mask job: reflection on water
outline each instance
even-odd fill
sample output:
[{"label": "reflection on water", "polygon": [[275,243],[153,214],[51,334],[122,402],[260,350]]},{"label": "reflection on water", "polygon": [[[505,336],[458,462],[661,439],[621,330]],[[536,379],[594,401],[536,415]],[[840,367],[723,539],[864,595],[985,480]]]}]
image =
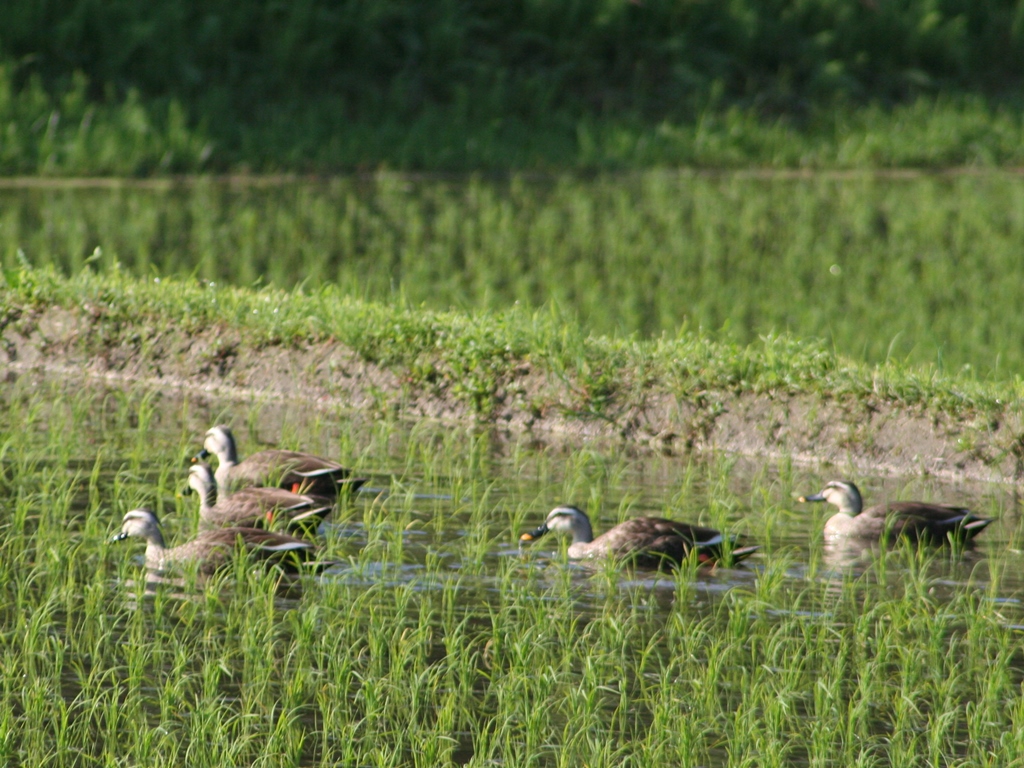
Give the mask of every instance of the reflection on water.
[{"label": "reflection on water", "polygon": [[[348,432],[340,439],[373,482],[359,491],[349,509],[339,510],[318,531],[341,561],[356,559],[368,546],[401,551],[402,567],[390,575],[400,581],[418,579],[426,560],[442,558],[452,570],[465,570],[464,558],[470,555],[476,580],[493,579],[501,561],[514,556],[532,570],[567,569],[582,580],[609,569],[605,566],[564,562],[565,541],[521,549],[516,528],[537,525],[553,503],[584,501],[600,532],[633,515],[659,515],[718,527],[764,549],[750,561],[734,568],[697,569],[687,577],[711,591],[730,586],[748,586],[768,561],[785,556],[789,578],[803,585],[808,576],[823,583],[856,579],[878,570],[880,559],[898,574],[902,561],[856,540],[824,539],[820,530],[827,514],[795,503],[795,489],[818,486],[836,471],[830,467],[823,473],[727,455],[676,457],[636,452],[634,446],[588,445],[582,452],[563,442],[547,444],[533,436],[528,445],[503,436],[425,424],[389,423],[384,430],[371,422],[349,421],[342,430],[296,404],[243,405],[191,397],[183,424],[179,417],[182,404],[175,396],[158,395],[163,404],[147,427],[154,441],[179,442],[182,428],[199,438],[209,423],[245,419],[251,427],[241,440],[249,451],[283,442],[334,455],[341,431]],[[1018,525],[1015,496],[1005,486],[976,483],[950,484],[928,477],[858,477],[873,498],[915,497],[954,502],[998,518],[972,549],[933,557],[928,566],[954,584],[978,583],[975,566],[993,556],[1011,562],[1022,556],[1012,546]],[[678,583],[675,577],[616,570],[621,589],[655,589]],[[98,469],[100,479],[115,482],[126,464],[109,452],[100,468],[92,458],[72,459],[67,466]],[[162,456],[135,470],[140,487],[166,471]],[[1013,591],[1024,586],[1013,567],[1004,571],[1002,584]],[[190,514],[178,504],[176,524],[187,531]],[[108,430],[99,424],[89,443],[101,440]],[[373,579],[364,556],[357,571]],[[328,569],[322,578],[343,577],[338,569]],[[376,565],[391,572],[390,556]],[[493,507],[494,514],[481,514],[480,503]],[[483,516],[487,530],[470,527]],[[509,525],[510,509],[522,521]],[[473,554],[463,551],[469,541]]]},{"label": "reflection on water", "polygon": [[838,576],[847,572],[858,573],[868,566],[874,556],[878,554],[878,546],[867,545],[860,541],[829,537],[825,538],[822,549],[822,560],[824,565]]},{"label": "reflection on water", "polygon": [[[92,472],[101,491],[121,497],[127,484],[134,495],[162,507],[176,543],[188,537],[195,515],[180,495],[167,492],[181,483],[193,445],[182,444],[183,432],[198,442],[210,423],[235,422],[244,452],[282,443],[329,455],[343,447],[346,463],[358,463],[358,472],[373,477],[346,508],[338,509],[318,533],[339,559],[354,558],[368,547],[399,548],[408,580],[429,558],[443,558],[451,569],[464,570],[467,555],[473,562],[474,578],[493,578],[501,560],[516,556],[532,569],[566,569],[584,579],[607,567],[564,562],[565,541],[520,548],[517,529],[537,525],[553,503],[583,503],[599,533],[629,517],[653,514],[713,526],[764,548],[752,560],[735,568],[699,569],[688,575],[699,583],[748,585],[766,562],[784,555],[791,579],[840,580],[859,577],[878,569],[880,551],[855,540],[824,539],[820,530],[828,513],[796,503],[794,490],[817,486],[837,473],[833,467],[821,474],[782,463],[762,464],[751,459],[726,455],[678,456],[639,452],[632,445],[547,443],[535,436],[520,444],[507,436],[437,425],[394,422],[382,425],[352,417],[328,417],[297,403],[245,403],[150,392],[135,395],[146,405],[147,423],[126,425],[109,403],[127,398],[121,391],[98,388],[81,396],[91,402],[89,419],[75,439],[97,455],[70,456],[61,463],[67,472]],[[952,583],[964,584],[976,577],[974,566],[994,556],[1009,563],[1019,561],[1017,496],[1005,486],[979,483],[948,484],[929,477],[858,477],[858,481],[873,498],[917,497],[959,503],[998,519],[970,549],[931,560],[930,567],[945,571]],[[677,580],[664,576],[619,574],[622,588],[654,588]],[[84,515],[94,496],[75,487],[72,513]],[[1006,568],[1001,583],[1013,590],[1023,587],[1020,568]],[[61,462],[44,455],[32,459],[40,467]],[[901,568],[894,558],[883,557],[887,568]],[[148,449],[143,455],[137,449],[140,439]],[[482,517],[487,529],[473,527]]]}]

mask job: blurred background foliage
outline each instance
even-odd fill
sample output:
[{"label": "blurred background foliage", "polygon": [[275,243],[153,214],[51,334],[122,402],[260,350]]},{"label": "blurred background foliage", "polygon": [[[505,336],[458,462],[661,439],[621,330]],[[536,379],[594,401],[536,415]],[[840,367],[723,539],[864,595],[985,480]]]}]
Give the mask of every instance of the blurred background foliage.
[{"label": "blurred background foliage", "polygon": [[[76,163],[44,145],[74,133],[105,131],[117,137],[81,143],[81,169],[114,174],[232,167],[242,163],[254,169],[331,169],[361,165],[424,168],[584,166],[668,162],[728,164],[729,155],[671,150],[671,127],[712,120],[715,131],[749,136],[755,147],[734,140],[737,162],[800,164],[800,158],[778,158],[730,109],[759,122],[805,133],[842,131],[849,111],[865,106],[889,111],[924,99],[959,113],[970,93],[969,110],[997,118],[1005,109],[1016,115],[1024,52],[1024,2],[1005,0],[781,0],[728,2],[661,0],[475,0],[395,0],[206,2],[119,0],[2,0],[0,18],[0,171],[55,172]],[[654,149],[638,147],[636,137],[653,132]],[[951,158],[957,162],[976,160],[968,151]],[[965,148],[977,137],[958,138]]]}]

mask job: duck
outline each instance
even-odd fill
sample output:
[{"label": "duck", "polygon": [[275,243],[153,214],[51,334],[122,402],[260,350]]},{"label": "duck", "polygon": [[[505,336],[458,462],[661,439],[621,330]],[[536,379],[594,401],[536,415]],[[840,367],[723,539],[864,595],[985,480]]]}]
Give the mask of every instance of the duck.
[{"label": "duck", "polygon": [[162,571],[174,566],[196,563],[199,571],[204,574],[211,574],[228,564],[237,547],[243,546],[252,557],[268,564],[277,564],[289,570],[295,570],[298,563],[310,560],[318,551],[317,544],[284,534],[247,527],[232,527],[201,532],[193,540],[173,548],[166,548],[156,513],[147,508],[137,508],[125,514],[120,532],[112,537],[112,543],[134,537],[146,539],[145,565],[149,570]]},{"label": "duck", "polygon": [[218,493],[225,495],[239,488],[251,486],[277,486],[294,492],[334,498],[343,487],[353,492],[364,483],[364,479],[349,479],[349,470],[331,460],[306,453],[275,449],[260,451],[239,462],[235,438],[227,425],[216,425],[206,432],[203,449],[193,458],[193,462],[204,460],[212,454],[218,457],[218,466],[215,473]]},{"label": "duck", "polygon": [[241,527],[270,528],[276,521],[283,521],[289,530],[305,534],[315,529],[334,508],[332,500],[295,493],[278,487],[246,487],[218,499],[216,482],[211,467],[205,462],[199,461],[190,465],[188,485],[182,492],[188,496],[194,491],[200,498],[200,530],[208,530],[230,526]]},{"label": "duck", "polygon": [[994,520],[978,516],[967,508],[914,501],[902,501],[883,503],[863,509],[862,497],[855,483],[845,480],[829,481],[818,494],[798,497],[799,502],[828,502],[840,510],[826,521],[824,530],[826,538],[832,539],[844,537],[878,541],[888,537],[938,544],[950,542],[961,543],[969,542]]},{"label": "duck", "polygon": [[712,565],[729,558],[734,563],[752,555],[760,547],[751,546],[728,549],[724,544],[733,544],[717,530],[657,517],[637,517],[618,524],[595,539],[589,518],[581,509],[570,505],[560,505],[551,510],[542,526],[520,536],[521,543],[533,541],[552,531],[571,533],[573,538],[567,552],[570,559],[606,557],[630,561],[640,567],[657,568],[679,564],[694,554],[698,563]]}]

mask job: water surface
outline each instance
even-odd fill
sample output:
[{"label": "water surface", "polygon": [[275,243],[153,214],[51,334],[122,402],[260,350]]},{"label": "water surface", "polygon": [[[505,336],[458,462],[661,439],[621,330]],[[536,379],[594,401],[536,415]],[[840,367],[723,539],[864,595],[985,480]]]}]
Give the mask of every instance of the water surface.
[{"label": "water surface", "polygon": [[[1022,558],[1017,500],[1010,485],[944,483],[929,477],[856,477],[867,500],[916,498],[956,502],[997,518],[971,551],[870,551],[836,559],[824,548],[819,531],[829,510],[793,501],[843,471],[717,454],[663,455],[620,444],[577,444],[427,423],[381,421],[300,403],[221,400],[142,390],[125,391],[23,378],[8,384],[4,397],[0,558],[5,567],[2,654],[8,680],[24,680],[0,691],[5,753],[12,763],[37,764],[55,743],[64,763],[84,753],[99,761],[130,756],[150,764],[265,763],[294,765],[561,764],[568,758],[589,764],[822,765],[971,761],[981,752],[1010,755],[1021,711]],[[340,459],[369,479],[368,488],[324,525],[318,537],[333,565],[322,573],[288,580],[241,565],[205,583],[187,573],[142,595],[141,544],[107,544],[124,512],[143,503],[157,508],[172,543],[191,537],[197,512],[180,492],[205,428],[221,421],[234,425],[243,455],[265,446],[299,447]],[[570,564],[554,535],[521,549],[517,537],[563,501],[588,509],[599,532],[632,515],[654,514],[715,526],[762,545],[764,551],[737,567],[660,573],[599,564]]]}]

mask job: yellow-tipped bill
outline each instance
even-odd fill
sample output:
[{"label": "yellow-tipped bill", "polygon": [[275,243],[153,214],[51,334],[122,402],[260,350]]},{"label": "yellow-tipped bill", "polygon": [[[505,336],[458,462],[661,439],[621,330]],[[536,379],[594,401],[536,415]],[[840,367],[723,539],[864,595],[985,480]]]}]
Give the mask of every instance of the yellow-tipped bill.
[{"label": "yellow-tipped bill", "polygon": [[542,536],[548,532],[548,528],[546,523],[531,531],[521,534],[520,539],[521,542],[532,541]]}]

